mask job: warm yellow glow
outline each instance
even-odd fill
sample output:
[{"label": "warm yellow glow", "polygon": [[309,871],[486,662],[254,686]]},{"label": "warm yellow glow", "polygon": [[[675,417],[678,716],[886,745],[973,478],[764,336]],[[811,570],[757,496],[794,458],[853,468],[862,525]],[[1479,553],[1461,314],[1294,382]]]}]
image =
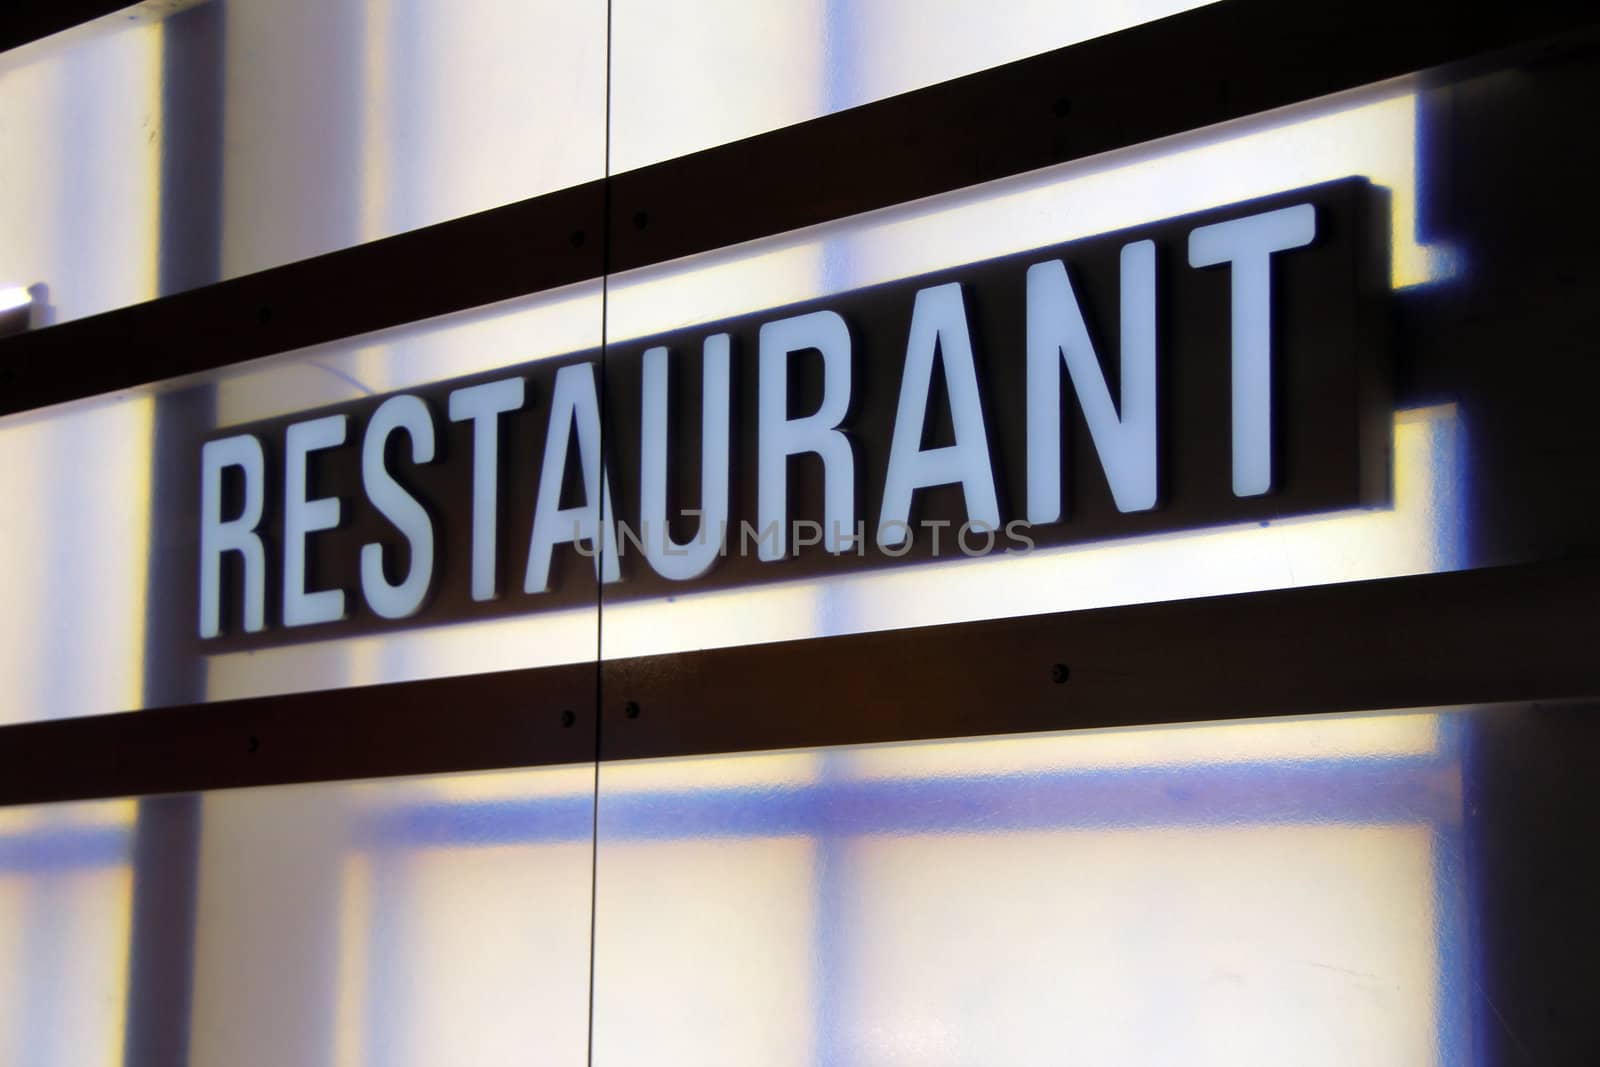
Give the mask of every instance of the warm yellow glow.
[{"label": "warm yellow glow", "polygon": [[362,241],[369,241],[392,233],[391,185],[393,168],[388,164],[394,157],[395,110],[398,86],[392,60],[394,48],[393,22],[395,14],[390,0],[368,0],[361,12],[363,23],[361,34],[363,87],[361,95],[362,111],[360,135],[364,146],[360,204]]},{"label": "warm yellow glow", "polygon": [[363,853],[355,853],[345,859],[341,883],[340,924],[340,950],[338,976],[336,1044],[334,1055],[334,1067],[363,1067],[367,1064],[366,1033],[369,1023],[368,994],[372,979],[368,963],[372,949],[372,919],[370,912],[373,890],[369,858]]},{"label": "warm yellow glow", "polygon": [[27,933],[31,899],[29,879],[24,876],[0,876],[0,1062],[17,1063],[22,1060],[23,1023],[22,1014],[25,1009],[25,992],[28,979],[27,952]]},{"label": "warm yellow glow", "polygon": [[925,743],[912,743],[843,749],[836,755],[843,775],[854,778],[904,778],[927,779],[952,776],[1022,774],[1041,771],[1155,767],[1189,767],[1246,763],[1428,755],[1438,751],[1440,723],[1438,713],[1381,714],[1083,731]]},{"label": "warm yellow glow", "polygon": [[1436,1062],[1438,968],[1430,828],[1416,825],[1310,825],[871,837],[852,842],[839,862],[852,878],[837,922],[853,933],[841,945],[853,989],[837,1023],[865,1061],[889,1064],[1032,1063],[1045,1048],[1061,1062],[1250,1065],[1358,1063],[1402,1067]]},{"label": "warm yellow glow", "polygon": [[[428,803],[470,804],[487,802],[529,800],[564,796],[593,795],[595,784],[595,769],[592,763],[541,767],[532,773],[526,769],[459,774],[415,779],[408,783],[408,802],[417,804]],[[392,802],[393,783],[380,780],[358,786],[375,808]]]},{"label": "warm yellow glow", "polygon": [[698,756],[605,763],[601,771],[601,787],[606,796],[644,791],[782,788],[816,783],[823,765],[823,756],[818,750],[792,750],[738,755]]},{"label": "warm yellow glow", "polygon": [[419,629],[384,635],[265,648],[254,651],[213,655],[206,662],[206,693],[210,700],[457,675],[592,661],[596,653],[596,613],[593,607],[550,611],[515,618]]}]

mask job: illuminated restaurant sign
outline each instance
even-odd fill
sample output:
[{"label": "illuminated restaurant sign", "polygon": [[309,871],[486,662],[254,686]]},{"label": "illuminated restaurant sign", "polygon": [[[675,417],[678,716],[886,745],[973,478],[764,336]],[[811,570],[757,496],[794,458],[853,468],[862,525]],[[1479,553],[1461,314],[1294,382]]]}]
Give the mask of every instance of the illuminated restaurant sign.
[{"label": "illuminated restaurant sign", "polygon": [[196,443],[198,635],[210,645],[303,639],[592,603],[602,581],[607,599],[649,596],[1138,535],[1383,504],[1387,498],[1388,436],[1383,297],[1387,290],[1387,213],[1382,193],[1360,178],[1346,180],[607,347],[217,432]]}]

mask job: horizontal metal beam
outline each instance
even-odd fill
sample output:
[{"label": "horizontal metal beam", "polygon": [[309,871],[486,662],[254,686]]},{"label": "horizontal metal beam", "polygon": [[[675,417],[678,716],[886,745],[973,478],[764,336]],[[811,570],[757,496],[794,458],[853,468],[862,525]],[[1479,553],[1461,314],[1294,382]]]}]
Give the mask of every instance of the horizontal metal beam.
[{"label": "horizontal metal beam", "polygon": [[102,314],[0,339],[0,415],[214,369],[256,358],[599,277],[602,273],[603,185],[595,182],[513,205]]},{"label": "horizontal metal beam", "polygon": [[1600,660],[1592,649],[1600,617],[1600,560],[1486,569],[1217,597],[608,662],[602,668],[601,757],[615,759],[1426,706],[1573,698],[1600,694]]},{"label": "horizontal metal beam", "polygon": [[0,51],[6,51],[124,9],[137,7],[128,0],[14,0],[0,19]]},{"label": "horizontal metal beam", "polygon": [[0,727],[0,805],[183,792],[221,788],[593,761],[595,752],[596,669],[592,663],[256,698]]},{"label": "horizontal metal beam", "polygon": [[983,72],[599,181],[267,271],[0,340],[0,415],[185,375],[446,313],[855,214],[1246,116],[1402,74],[1546,47],[1600,22],[1600,10],[1575,0],[1531,0],[1505,8],[1457,7],[1444,19],[1432,3],[1368,0],[1317,0],[1288,6],[1276,0],[1226,1]]},{"label": "horizontal metal beam", "polygon": [[232,701],[0,728],[0,805],[601,760],[1455,704],[1562,699],[1600,694],[1600,658],[1593,655],[1593,634],[1600,631],[1600,561],[1582,560],[1313,587],[612,661],[593,663]]},{"label": "horizontal metal beam", "polygon": [[610,270],[622,271],[986,182],[1230,121],[1394,77],[1432,70],[1448,78],[1450,65],[1529,48],[1600,23],[1595,5],[1556,0],[1474,11],[1455,9],[1444,19],[1435,4],[1387,0],[1318,0],[1289,4],[1268,0],[1225,0],[1160,20],[752,138],[613,177]]}]

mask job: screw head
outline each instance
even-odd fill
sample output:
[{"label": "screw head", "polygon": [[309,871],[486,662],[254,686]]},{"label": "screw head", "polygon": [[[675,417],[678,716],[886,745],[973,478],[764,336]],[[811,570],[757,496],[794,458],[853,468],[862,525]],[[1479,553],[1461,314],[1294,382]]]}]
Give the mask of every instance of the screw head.
[{"label": "screw head", "polygon": [[1069,666],[1063,663],[1055,663],[1051,669],[1051,676],[1054,683],[1059,684],[1065,683],[1070,678],[1070,671]]},{"label": "screw head", "polygon": [[252,735],[247,738],[246,747],[248,753],[256,753],[260,748],[260,742],[258,737]]},{"label": "screw head", "polygon": [[624,713],[627,718],[632,719],[637,719],[641,711],[639,704],[634,701],[627,701],[624,707]]},{"label": "screw head", "polygon": [[643,210],[637,210],[633,216],[633,224],[636,229],[642,230],[648,226],[650,219],[648,213]]},{"label": "screw head", "polygon": [[574,710],[566,709],[561,712],[560,717],[561,725],[565,728],[570,728],[576,723],[576,716]]}]

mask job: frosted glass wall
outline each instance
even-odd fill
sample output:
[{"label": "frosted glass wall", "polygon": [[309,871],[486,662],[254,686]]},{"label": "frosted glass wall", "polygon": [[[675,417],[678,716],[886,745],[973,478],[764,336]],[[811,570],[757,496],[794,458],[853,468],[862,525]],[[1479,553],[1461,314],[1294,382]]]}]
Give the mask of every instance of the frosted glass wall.
[{"label": "frosted glass wall", "polygon": [[651,3],[380,0],[152,0],[0,56],[0,289],[40,285],[41,321],[63,321],[308,257],[590,181],[613,173],[734,140],[1125,28],[1199,5],[1200,0],[1127,0],[1115,3],[945,0],[849,6],[819,1]]},{"label": "frosted glass wall", "polygon": [[594,1056],[595,1064],[974,1064],[979,1063],[1462,1064],[1465,1002],[1455,947],[1465,935],[1459,714],[1418,713],[1251,722],[601,764],[597,835]]},{"label": "frosted glass wall", "polygon": [[63,321],[305,258],[601,178],[605,171],[606,5],[602,0],[536,3],[476,0],[439,4],[416,0],[192,0],[143,4],[0,56],[0,287],[42,285],[43,321]]},{"label": "frosted glass wall", "polygon": [[611,171],[629,170],[930,85],[1202,6],[1212,0],[1068,0],[877,0],[863,5],[828,0],[768,0],[760,4],[729,0],[696,0],[665,5],[645,0],[614,0],[612,24]]},{"label": "frosted glass wall", "polygon": [[108,1067],[122,1063],[132,911],[132,860],[136,802],[119,800],[60,805],[0,809],[0,1062],[17,1067]]},{"label": "frosted glass wall", "polygon": [[[598,1063],[1059,1063],[1063,1058],[1113,1062],[1461,1064],[1470,1060],[1471,935],[1464,742],[1484,716],[1537,716],[1529,709],[1395,712],[608,763],[595,765],[211,792],[192,798],[199,816],[183,842],[194,867],[193,926],[153,932],[191,948],[189,1017],[139,1022],[181,1028],[192,1064],[561,1064]],[[0,1052],[21,1067],[122,1063],[131,986],[162,978],[128,951],[136,887],[181,865],[172,841],[160,866],[141,866],[133,842],[173,808],[114,801],[7,809],[0,828]]]},{"label": "frosted glass wall", "polygon": [[[136,832],[172,833],[165,807],[118,801],[0,809],[0,1061],[11,1067],[87,1067],[123,1064],[131,1026],[178,1031],[174,1048],[186,1040],[192,1067],[304,1064],[584,1064],[586,1056],[594,769],[588,764],[535,770],[227,791],[200,795],[198,831],[169,844],[158,862],[136,860]],[[140,880],[166,880],[192,863],[196,906],[174,926],[141,931],[149,942],[190,946],[187,975],[155,970],[130,952],[135,891]],[[189,1018],[129,1019],[129,994],[154,981],[188,990]]]}]

